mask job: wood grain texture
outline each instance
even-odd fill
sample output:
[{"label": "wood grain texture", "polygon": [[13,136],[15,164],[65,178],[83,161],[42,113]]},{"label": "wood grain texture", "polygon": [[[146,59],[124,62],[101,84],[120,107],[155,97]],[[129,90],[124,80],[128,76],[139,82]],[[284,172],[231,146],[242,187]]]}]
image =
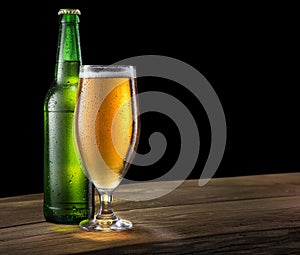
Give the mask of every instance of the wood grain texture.
[{"label": "wood grain texture", "polygon": [[[132,221],[134,225],[133,229],[125,232],[93,233],[83,231],[76,225],[61,225],[45,222],[42,212],[42,194],[35,194],[16,197],[9,197],[0,199],[0,254],[131,254],[300,254],[300,172],[299,173],[281,174],[224,178],[214,178],[204,187],[198,187],[198,180],[188,180],[181,184],[178,188],[162,197],[147,201],[127,201],[116,198],[114,202],[114,207],[117,214]],[[122,185],[118,191],[129,195],[138,192],[142,193],[162,191],[168,188],[168,183],[143,183],[134,185]]]}]

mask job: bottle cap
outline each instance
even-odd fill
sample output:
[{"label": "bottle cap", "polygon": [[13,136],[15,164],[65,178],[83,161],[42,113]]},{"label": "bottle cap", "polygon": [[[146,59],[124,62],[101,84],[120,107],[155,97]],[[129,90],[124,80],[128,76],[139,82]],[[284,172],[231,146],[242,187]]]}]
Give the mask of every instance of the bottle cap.
[{"label": "bottle cap", "polygon": [[79,9],[61,9],[58,11],[58,15],[65,14],[74,14],[81,15],[81,13]]}]

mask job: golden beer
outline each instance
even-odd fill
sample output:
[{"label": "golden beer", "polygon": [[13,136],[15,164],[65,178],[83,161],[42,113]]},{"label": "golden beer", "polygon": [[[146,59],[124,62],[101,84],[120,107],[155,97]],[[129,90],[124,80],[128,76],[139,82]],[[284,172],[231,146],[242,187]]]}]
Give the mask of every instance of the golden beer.
[{"label": "golden beer", "polygon": [[[130,164],[137,142],[138,130],[136,113],[133,106],[135,98],[132,96],[136,81],[136,78],[119,77],[115,78],[109,77],[92,77],[90,78],[80,78],[77,99],[77,106],[78,110],[75,118],[81,117],[76,121],[75,132],[77,139],[77,143],[81,156],[82,163],[85,169],[88,169],[88,177],[93,180],[96,187],[102,190],[114,190],[120,183]],[[90,109],[83,114],[79,113],[81,109]]]}]

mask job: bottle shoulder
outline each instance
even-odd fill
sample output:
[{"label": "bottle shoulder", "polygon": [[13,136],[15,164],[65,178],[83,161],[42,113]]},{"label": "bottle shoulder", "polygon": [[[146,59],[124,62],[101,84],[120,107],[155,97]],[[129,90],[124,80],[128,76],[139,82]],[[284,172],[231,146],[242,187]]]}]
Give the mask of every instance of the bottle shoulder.
[{"label": "bottle shoulder", "polygon": [[63,85],[59,85],[52,84],[52,85],[49,89],[45,97],[44,104],[44,111],[73,111],[75,107],[76,101],[76,97],[78,88],[77,84]]}]

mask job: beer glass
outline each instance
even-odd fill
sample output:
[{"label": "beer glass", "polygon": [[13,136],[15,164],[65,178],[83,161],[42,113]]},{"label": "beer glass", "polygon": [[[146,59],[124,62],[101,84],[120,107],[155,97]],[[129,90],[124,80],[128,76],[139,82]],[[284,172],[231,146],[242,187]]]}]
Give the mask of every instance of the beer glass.
[{"label": "beer glass", "polygon": [[138,144],[140,125],[138,113],[138,105],[136,81],[136,70],[134,66],[118,65],[82,65],[80,68],[76,108],[75,106],[74,129],[75,140],[78,150],[79,157],[87,176],[94,185],[100,196],[100,207],[98,212],[93,219],[87,219],[80,222],[79,226],[83,229],[89,231],[117,231],[126,230],[132,228],[132,222],[120,218],[114,213],[112,205],[113,197],[112,193],[119,185],[132,162],[137,145]]}]

